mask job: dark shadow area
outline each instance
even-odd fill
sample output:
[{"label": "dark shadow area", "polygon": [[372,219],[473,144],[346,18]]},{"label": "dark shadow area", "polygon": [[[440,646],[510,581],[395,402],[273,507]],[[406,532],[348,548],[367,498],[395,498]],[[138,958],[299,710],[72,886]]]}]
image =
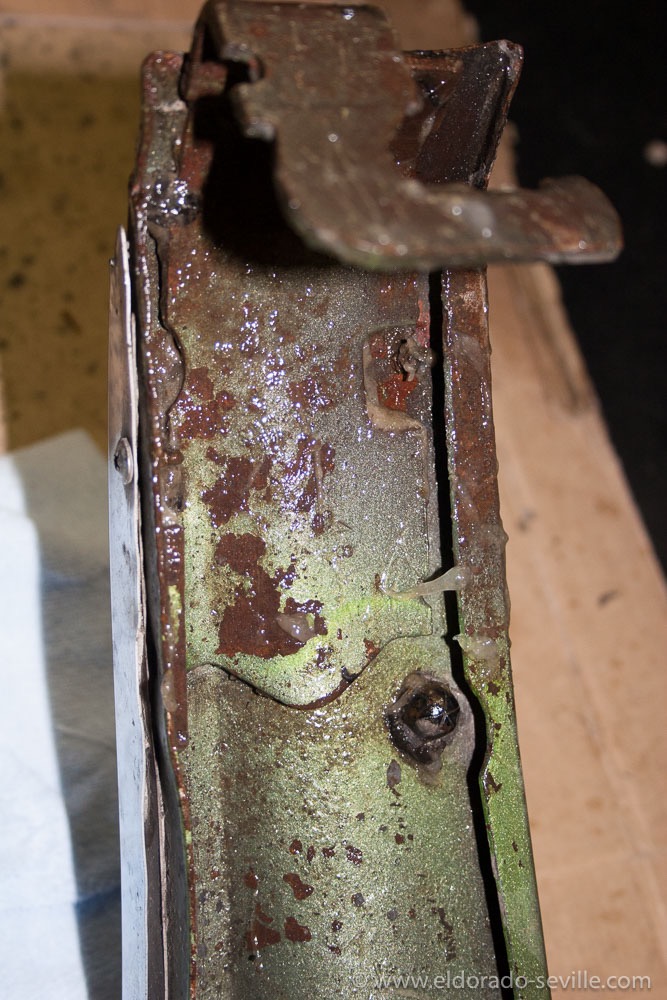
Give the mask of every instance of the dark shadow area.
[{"label": "dark shadow area", "polygon": [[601,186],[621,215],[626,247],[616,264],[557,269],[566,307],[602,404],[605,419],[662,564],[667,568],[667,521],[664,514],[664,497],[667,490],[667,396],[664,385],[667,368],[667,339],[664,320],[667,313],[667,246],[663,232],[667,209],[667,61],[664,54],[665,5],[653,0],[629,8],[593,0],[582,4],[569,0],[550,6],[515,0],[499,5],[487,0],[466,0],[466,5],[478,19],[482,39],[506,37],[525,46],[525,67],[510,113],[521,134],[516,156],[520,183],[533,187],[542,177],[581,174]]},{"label": "dark shadow area", "polygon": [[[444,592],[446,623],[446,642],[449,650],[454,680],[467,699],[473,714],[475,730],[475,747],[467,777],[478,857],[484,888],[499,976],[509,982],[510,970],[504,936],[497,887],[493,871],[479,780],[487,749],[486,721],[483,710],[465,676],[461,646],[451,638],[460,632],[456,592]],[[439,360],[432,369],[433,401],[433,426],[435,465],[440,532],[441,563],[444,568],[454,565],[452,512],[447,457],[447,446],[445,424],[445,387],[442,348],[443,312],[441,290],[441,273],[430,275],[430,295],[431,349]],[[503,988],[500,993],[504,1000],[512,1000],[514,994],[511,989]]]},{"label": "dark shadow area", "polygon": [[234,114],[232,102],[233,82],[221,97],[200,97],[195,106],[194,132],[196,140],[211,142],[214,150],[212,163],[202,192],[203,227],[215,243],[242,260],[267,267],[331,267],[332,259],[308,249],[299,236],[287,225],[277,197],[274,181],[274,144],[263,140],[245,138]]}]

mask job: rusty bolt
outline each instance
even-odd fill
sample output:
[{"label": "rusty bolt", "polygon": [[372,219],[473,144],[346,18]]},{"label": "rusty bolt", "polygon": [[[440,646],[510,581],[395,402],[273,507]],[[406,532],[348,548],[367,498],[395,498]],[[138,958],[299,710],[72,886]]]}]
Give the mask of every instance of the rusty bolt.
[{"label": "rusty bolt", "polygon": [[433,766],[439,764],[441,754],[457,724],[460,708],[459,703],[447,685],[441,680],[433,676],[419,672],[414,672],[407,676],[394,702],[387,711],[386,716],[392,740],[397,747],[420,764]]}]

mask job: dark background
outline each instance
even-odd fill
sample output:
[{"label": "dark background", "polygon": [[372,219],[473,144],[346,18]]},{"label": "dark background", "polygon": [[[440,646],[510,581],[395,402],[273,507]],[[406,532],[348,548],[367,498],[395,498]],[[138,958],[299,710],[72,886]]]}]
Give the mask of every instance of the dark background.
[{"label": "dark background", "polygon": [[667,166],[651,165],[645,154],[647,144],[657,139],[667,144],[667,20],[664,3],[653,0],[632,5],[589,0],[537,3],[533,0],[466,0],[466,5],[478,20],[481,39],[506,38],[524,45],[525,65],[510,115],[521,133],[517,152],[520,183],[531,188],[543,177],[578,173],[597,183],[607,194],[622,218],[626,248],[616,264],[557,268],[566,307],[602,403],[605,419],[663,566],[667,570],[667,520],[665,512],[667,489],[667,322],[667,208],[666,204]]}]

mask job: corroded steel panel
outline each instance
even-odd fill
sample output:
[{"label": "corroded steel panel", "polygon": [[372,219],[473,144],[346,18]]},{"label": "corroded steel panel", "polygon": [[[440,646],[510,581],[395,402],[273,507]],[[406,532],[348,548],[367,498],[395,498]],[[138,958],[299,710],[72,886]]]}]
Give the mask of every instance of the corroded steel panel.
[{"label": "corroded steel panel", "polygon": [[[488,259],[609,257],[618,243],[617,220],[600,194],[580,180],[553,183],[547,191],[489,194],[484,190],[520,66],[520,50],[506,42],[449,52],[399,54],[383,16],[372,8],[232,2],[206,5],[189,56],[155,53],[144,66],[144,121],[132,196],[134,295],[142,376],[142,455],[147,581],[153,645],[149,686],[161,811],[158,840],[165,995],[206,997],[389,997],[397,993],[391,977],[477,975],[476,997],[504,997],[501,975],[519,976],[514,997],[544,996],[545,963],[516,736],[507,634],[508,615],[491,406],[484,262]],[[444,591],[458,592],[458,612],[446,604]],[[440,983],[433,995],[462,995]]]}]

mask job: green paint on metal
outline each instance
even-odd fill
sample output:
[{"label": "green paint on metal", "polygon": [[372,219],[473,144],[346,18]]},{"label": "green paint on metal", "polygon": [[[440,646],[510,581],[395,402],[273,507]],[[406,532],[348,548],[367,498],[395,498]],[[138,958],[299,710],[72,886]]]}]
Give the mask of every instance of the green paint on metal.
[{"label": "green paint on metal", "polygon": [[[188,780],[193,823],[196,830],[194,863],[199,876],[198,997],[222,999],[242,994],[258,998],[395,997],[392,976],[453,976],[463,970],[492,978],[496,969],[470,809],[464,788],[475,736],[472,714],[451,676],[446,645],[438,637],[390,642],[350,689],[330,704],[304,713],[274,704],[209,665],[189,673],[190,744],[180,755]],[[445,754],[441,772],[424,780],[419,768],[393,747],[384,719],[385,706],[393,700],[407,671],[430,671],[452,687],[462,702],[462,715]],[[478,992],[486,1000],[499,994],[489,987]],[[429,1000],[443,994],[433,988],[422,991]]]}]

